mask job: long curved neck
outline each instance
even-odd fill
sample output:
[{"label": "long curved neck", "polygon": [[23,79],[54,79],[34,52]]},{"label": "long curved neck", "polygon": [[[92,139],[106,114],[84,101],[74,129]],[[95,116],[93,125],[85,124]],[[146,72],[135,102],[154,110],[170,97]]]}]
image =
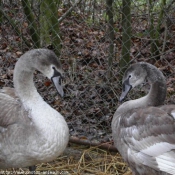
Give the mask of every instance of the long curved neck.
[{"label": "long curved neck", "polygon": [[158,70],[153,69],[149,67],[146,67],[148,74],[148,75],[147,79],[151,86],[151,87],[148,94],[145,96],[135,100],[131,100],[124,103],[117,109],[117,113],[123,113],[127,111],[132,109],[144,107],[151,106],[156,106],[163,105],[164,102],[166,97],[166,83],[165,78],[162,73]]},{"label": "long curved neck", "polygon": [[37,91],[34,84],[33,79],[33,75],[34,69],[32,67],[31,63],[28,63],[27,60],[23,59],[20,59],[16,64],[14,72],[13,80],[14,82],[15,91],[16,93],[19,97],[21,101],[26,103],[27,105],[27,102],[38,100],[42,99],[38,92]]},{"label": "long curved neck", "polygon": [[154,82],[156,83],[152,84],[151,88],[147,96],[146,95],[147,99],[145,102],[145,105],[148,106],[158,106],[163,105],[166,97],[166,83],[162,81],[162,82],[160,81],[158,82]]}]

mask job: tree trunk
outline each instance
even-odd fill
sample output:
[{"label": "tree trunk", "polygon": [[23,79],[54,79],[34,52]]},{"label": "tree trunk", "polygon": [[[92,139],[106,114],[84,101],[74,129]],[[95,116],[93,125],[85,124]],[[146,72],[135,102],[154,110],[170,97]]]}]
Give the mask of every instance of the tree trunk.
[{"label": "tree trunk", "polygon": [[106,0],[107,10],[106,8],[108,19],[108,30],[109,44],[110,42],[109,49],[108,65],[108,78],[110,81],[110,79],[112,75],[112,66],[114,55],[114,28],[113,13],[113,7],[112,9],[113,0]]},{"label": "tree trunk", "polygon": [[161,0],[161,4],[160,6],[161,8],[159,17],[157,27],[155,33],[155,52],[151,54],[153,54],[153,55],[156,59],[160,59],[160,52],[159,47],[160,45],[159,40],[161,32],[161,25],[163,21],[164,15],[165,12],[164,12],[166,4],[166,0]]},{"label": "tree trunk", "polygon": [[35,18],[31,9],[31,8],[30,4],[28,0],[23,0],[21,1],[23,6],[24,12],[28,21],[29,24],[30,34],[32,38],[32,43],[33,41],[34,48],[39,48],[40,46],[40,40],[37,28],[37,25],[35,21]]},{"label": "tree trunk", "polygon": [[42,46],[52,45],[54,48],[54,50],[58,57],[60,54],[61,46],[60,42],[59,29],[58,16],[58,12],[59,0],[55,0],[51,2],[50,0],[43,0],[41,4],[40,11],[40,19],[41,43]]},{"label": "tree trunk", "polygon": [[119,65],[120,65],[120,68],[121,72],[120,70],[121,75],[123,74],[128,66],[128,64],[130,60],[130,54],[131,38],[131,12],[130,14],[131,8],[131,0],[123,0],[122,9],[122,50],[121,57]]},{"label": "tree trunk", "polygon": [[2,1],[0,0],[0,27],[1,25],[3,20],[2,9],[3,8],[2,5]]},{"label": "tree trunk", "polygon": [[155,3],[151,0],[148,0],[149,19],[150,25],[150,29],[148,30],[150,30],[151,46],[151,57],[158,60],[159,59],[160,59],[159,40],[160,36],[161,26],[163,20],[165,7],[166,5],[166,0],[161,0],[161,3],[160,8],[161,6],[160,14],[158,20],[157,28],[154,23],[153,8],[153,3]]}]

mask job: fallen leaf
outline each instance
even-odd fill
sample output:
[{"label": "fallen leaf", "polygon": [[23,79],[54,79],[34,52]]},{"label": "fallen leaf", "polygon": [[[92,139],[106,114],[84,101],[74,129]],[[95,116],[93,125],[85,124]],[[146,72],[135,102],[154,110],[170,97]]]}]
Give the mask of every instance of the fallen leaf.
[{"label": "fallen leaf", "polygon": [[45,81],[44,85],[47,87],[51,85],[51,81]]}]

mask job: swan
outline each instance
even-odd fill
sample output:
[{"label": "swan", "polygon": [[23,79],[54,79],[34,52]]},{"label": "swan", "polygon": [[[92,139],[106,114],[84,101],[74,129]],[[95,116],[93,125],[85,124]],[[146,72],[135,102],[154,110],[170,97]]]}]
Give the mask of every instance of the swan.
[{"label": "swan", "polygon": [[121,95],[119,101],[123,101],[127,95],[130,90],[146,81],[150,84],[150,88],[149,93],[145,96],[138,99],[132,100],[125,102],[119,106],[114,115],[112,121],[112,133],[114,144],[120,153],[123,158],[128,164],[132,171],[134,175],[175,175],[175,105],[163,105],[166,97],[166,83],[165,78],[161,71],[154,66],[148,63],[144,62],[132,64],[125,72],[122,82],[123,86]]},{"label": "swan", "polygon": [[54,160],[65,150],[69,139],[69,130],[66,122],[62,115],[45,102],[39,94],[36,89],[33,82],[33,74],[36,69],[52,80],[59,94],[62,96],[64,95],[63,89],[61,85],[62,73],[61,65],[59,59],[51,50],[45,49],[34,49],[27,52],[19,58],[15,66],[13,80],[15,89],[7,87],[0,90],[0,169],[30,167],[29,169],[33,170],[33,167],[37,164]]}]

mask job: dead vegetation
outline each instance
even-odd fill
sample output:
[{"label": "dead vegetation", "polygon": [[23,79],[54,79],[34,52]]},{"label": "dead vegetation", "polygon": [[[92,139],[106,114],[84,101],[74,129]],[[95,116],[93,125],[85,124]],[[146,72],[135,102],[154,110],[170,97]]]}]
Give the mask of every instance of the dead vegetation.
[{"label": "dead vegetation", "polygon": [[[44,163],[39,165],[37,165],[37,170],[36,168],[35,174],[55,174],[60,175],[58,174],[67,175],[131,175],[131,171],[123,161],[123,160],[119,154],[115,152],[111,152],[100,149],[97,147],[93,147],[87,148],[87,146],[82,146],[74,144],[72,144],[68,146],[63,155],[59,156],[57,159],[52,162],[48,163]],[[10,172],[12,172],[17,175],[18,174],[29,174],[29,171],[26,169],[19,169],[17,170],[14,169],[6,171],[6,175]]]},{"label": "dead vegetation", "polygon": [[[108,60],[108,50],[109,42],[106,36],[107,27],[105,21],[100,21],[99,26],[89,25],[86,16],[80,15],[74,11],[74,14],[63,20],[60,26],[60,31],[63,48],[62,46],[61,60],[65,74],[65,98],[61,100],[57,97],[56,90],[54,90],[51,84],[38,74],[36,74],[37,79],[35,82],[38,89],[44,99],[64,116],[70,128],[70,135],[85,140],[90,140],[94,142],[109,142],[112,140],[111,133],[111,120],[114,113],[118,106],[117,102],[121,87],[118,75],[119,70],[118,63],[120,58],[121,48],[121,41],[122,35],[121,30],[120,21],[115,22],[115,43],[116,54],[112,68],[113,72],[112,83],[110,84],[106,73],[108,69],[107,58]],[[37,165],[36,174],[53,174],[88,175],[130,175],[131,173],[119,154],[113,152],[105,151],[97,147],[87,147],[70,143],[64,154],[51,163]],[[162,58],[158,60],[150,58],[149,35],[142,36],[147,30],[147,21],[144,23],[134,16],[132,25],[133,33],[131,51],[131,61],[144,61],[152,63],[161,69],[167,78],[168,94],[167,103],[175,103],[174,99],[175,85],[175,72],[174,68],[175,64],[174,58],[175,54],[174,49],[175,45],[174,40],[174,24],[169,32],[172,36],[166,41],[166,48]],[[0,26],[1,39],[0,52],[0,88],[4,86],[13,87],[12,79],[14,66],[16,61],[23,53],[32,48],[24,47],[22,39],[16,34],[14,28],[10,26],[8,22]],[[28,24],[23,18],[20,7],[15,7],[15,14],[9,6],[5,8],[10,17],[14,18],[22,25],[21,29],[24,36],[30,41],[30,34],[28,30]],[[28,174],[27,168],[26,169],[10,170],[14,174]],[[143,94],[141,90],[132,93],[132,98],[136,98]],[[9,171],[2,174],[9,174]]]}]

